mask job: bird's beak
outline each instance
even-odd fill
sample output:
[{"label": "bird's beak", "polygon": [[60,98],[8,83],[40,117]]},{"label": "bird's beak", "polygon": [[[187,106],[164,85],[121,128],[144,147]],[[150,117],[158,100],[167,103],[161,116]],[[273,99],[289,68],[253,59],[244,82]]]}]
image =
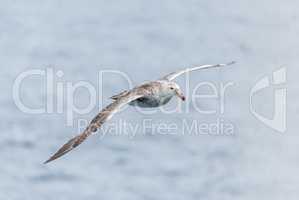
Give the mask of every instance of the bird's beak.
[{"label": "bird's beak", "polygon": [[183,101],[185,101],[186,98],[185,98],[184,94],[178,91],[176,91],[176,95]]}]

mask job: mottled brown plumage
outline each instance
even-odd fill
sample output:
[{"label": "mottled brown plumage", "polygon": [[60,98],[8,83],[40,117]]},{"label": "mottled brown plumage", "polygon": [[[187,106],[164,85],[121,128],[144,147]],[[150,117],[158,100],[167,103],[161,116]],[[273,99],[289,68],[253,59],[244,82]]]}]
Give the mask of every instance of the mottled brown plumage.
[{"label": "mottled brown plumage", "polygon": [[140,93],[142,92],[135,89],[118,99],[109,105],[105,108],[96,116],[94,118],[90,123],[88,127],[84,130],[84,132],[68,141],[68,142],[61,147],[56,153],[45,162],[46,163],[50,162],[62,156],[70,151],[79,145],[89,136],[93,133],[97,131],[97,129],[101,127],[103,123],[104,123],[121,107],[132,101],[141,97],[147,93]]},{"label": "mottled brown plumage", "polygon": [[179,96],[184,102],[185,98],[180,89],[178,85],[174,82],[172,82],[175,78],[187,72],[203,69],[217,67],[221,67],[233,64],[235,62],[230,62],[232,63],[224,64],[210,65],[196,66],[192,68],[185,69],[168,75],[159,80],[146,83],[134,88],[129,91],[124,91],[117,95],[111,97],[114,101],[109,105],[102,110],[97,116],[95,116],[86,129],[82,133],[75,137],[70,140],[65,144],[52,156],[44,163],[50,162],[62,156],[78,146],[84,141],[93,133],[95,132],[107,121],[123,106],[127,104],[134,106],[145,107],[158,107],[164,105],[170,101],[173,96]]}]

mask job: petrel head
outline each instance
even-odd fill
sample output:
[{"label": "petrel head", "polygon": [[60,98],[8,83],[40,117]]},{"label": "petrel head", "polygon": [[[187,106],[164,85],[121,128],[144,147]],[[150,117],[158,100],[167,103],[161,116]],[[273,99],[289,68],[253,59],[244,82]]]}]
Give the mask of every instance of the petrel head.
[{"label": "petrel head", "polygon": [[185,97],[182,91],[179,86],[179,85],[174,82],[168,82],[167,88],[171,94],[178,96],[181,100],[185,101],[186,98]]}]

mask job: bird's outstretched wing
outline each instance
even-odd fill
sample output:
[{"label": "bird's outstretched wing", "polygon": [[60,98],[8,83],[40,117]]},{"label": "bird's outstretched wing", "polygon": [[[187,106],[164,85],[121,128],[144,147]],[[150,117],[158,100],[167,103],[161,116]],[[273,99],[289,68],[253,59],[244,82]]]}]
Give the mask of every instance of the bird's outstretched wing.
[{"label": "bird's outstretched wing", "polygon": [[183,74],[189,72],[197,70],[206,69],[211,68],[222,67],[234,64],[235,63],[233,60],[232,62],[225,64],[208,65],[194,66],[190,68],[185,69],[175,72],[174,72],[163,77],[162,79],[170,81],[174,80],[174,79]]},{"label": "bird's outstretched wing", "polygon": [[79,145],[89,136],[94,132],[95,132],[108,120],[123,106],[133,101],[146,95],[146,91],[137,88],[137,89],[131,91],[116,100],[105,108],[92,120],[87,128],[80,134],[70,140],[65,144],[52,156],[46,161],[44,162],[45,164],[50,162],[62,156],[70,151]]}]

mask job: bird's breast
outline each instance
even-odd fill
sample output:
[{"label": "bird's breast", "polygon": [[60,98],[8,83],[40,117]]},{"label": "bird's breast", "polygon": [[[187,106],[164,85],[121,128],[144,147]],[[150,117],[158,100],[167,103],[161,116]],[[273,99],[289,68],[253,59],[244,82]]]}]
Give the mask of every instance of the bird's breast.
[{"label": "bird's breast", "polygon": [[136,100],[130,103],[130,105],[137,106],[141,107],[148,108],[158,107],[166,104],[171,100],[172,96],[154,96],[150,97],[143,97]]}]

